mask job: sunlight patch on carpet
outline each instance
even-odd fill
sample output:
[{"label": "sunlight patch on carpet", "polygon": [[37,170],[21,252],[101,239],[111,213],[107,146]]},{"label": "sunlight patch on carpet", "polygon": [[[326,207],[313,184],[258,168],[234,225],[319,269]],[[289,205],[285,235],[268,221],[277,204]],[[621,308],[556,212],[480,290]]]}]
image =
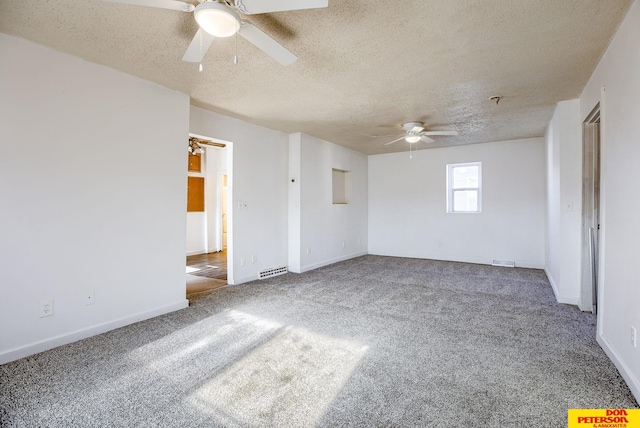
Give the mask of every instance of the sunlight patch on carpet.
[{"label": "sunlight patch on carpet", "polygon": [[243,355],[248,349],[275,334],[283,325],[235,310],[226,310],[216,315],[201,320],[159,339],[131,351],[129,357],[140,362],[144,362],[149,369],[161,374],[166,378],[173,378],[178,379],[192,376],[188,373],[194,366],[194,360],[202,361],[208,358],[218,359],[222,361],[235,355]]},{"label": "sunlight patch on carpet", "polygon": [[305,329],[291,326],[286,328],[225,371],[204,384],[185,400],[202,412],[215,417],[222,422],[278,426],[312,426],[318,422],[360,362],[369,347],[346,340],[319,334]]}]

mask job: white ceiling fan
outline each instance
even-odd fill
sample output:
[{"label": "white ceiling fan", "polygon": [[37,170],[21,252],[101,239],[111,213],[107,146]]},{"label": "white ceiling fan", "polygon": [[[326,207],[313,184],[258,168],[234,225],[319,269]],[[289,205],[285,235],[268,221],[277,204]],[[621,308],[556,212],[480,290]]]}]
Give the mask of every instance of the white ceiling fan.
[{"label": "white ceiling fan", "polygon": [[386,146],[397,142],[403,140],[411,144],[416,143],[421,141],[426,143],[430,143],[436,141],[428,136],[453,136],[458,135],[458,131],[431,131],[425,130],[424,123],[422,122],[408,122],[401,125],[406,132],[406,134],[388,143],[384,144]]},{"label": "white ceiling fan", "polygon": [[183,61],[192,62],[200,62],[216,37],[229,37],[237,33],[253,44],[282,65],[289,65],[296,61],[297,57],[268,35],[252,24],[241,19],[238,12],[246,15],[316,8],[323,8],[328,6],[328,0],[200,0],[197,6],[181,0],[102,0],[105,1],[176,10],[186,12],[193,12],[196,21],[200,27],[183,57]]}]

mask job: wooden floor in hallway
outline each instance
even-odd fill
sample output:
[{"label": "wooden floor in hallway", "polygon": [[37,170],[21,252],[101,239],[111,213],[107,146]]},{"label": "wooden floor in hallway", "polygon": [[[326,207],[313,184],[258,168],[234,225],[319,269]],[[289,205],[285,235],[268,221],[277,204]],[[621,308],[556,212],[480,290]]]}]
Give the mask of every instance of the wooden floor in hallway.
[{"label": "wooden floor in hallway", "polygon": [[187,294],[202,292],[218,288],[227,284],[227,253],[225,249],[224,251],[190,256],[186,256],[186,266]]}]

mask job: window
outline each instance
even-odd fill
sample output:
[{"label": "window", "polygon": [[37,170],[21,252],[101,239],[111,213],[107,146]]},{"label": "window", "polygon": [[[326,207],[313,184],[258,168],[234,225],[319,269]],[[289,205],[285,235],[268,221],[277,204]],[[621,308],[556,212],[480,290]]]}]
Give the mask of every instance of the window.
[{"label": "window", "polygon": [[481,162],[472,162],[474,163],[447,164],[447,213],[477,213],[481,212]]}]

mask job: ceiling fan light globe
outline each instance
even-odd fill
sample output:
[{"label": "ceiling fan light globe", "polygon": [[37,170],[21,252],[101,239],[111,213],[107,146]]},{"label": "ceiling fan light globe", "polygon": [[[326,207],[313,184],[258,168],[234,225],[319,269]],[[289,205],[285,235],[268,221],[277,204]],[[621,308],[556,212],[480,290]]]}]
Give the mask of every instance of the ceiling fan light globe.
[{"label": "ceiling fan light globe", "polygon": [[204,2],[197,6],[194,13],[196,21],[202,29],[213,36],[222,38],[234,35],[240,29],[240,18],[233,10],[221,4],[214,2]]},{"label": "ceiling fan light globe", "polygon": [[410,143],[415,143],[419,141],[420,141],[421,137],[416,135],[410,135],[405,137],[405,141],[409,142]]}]

